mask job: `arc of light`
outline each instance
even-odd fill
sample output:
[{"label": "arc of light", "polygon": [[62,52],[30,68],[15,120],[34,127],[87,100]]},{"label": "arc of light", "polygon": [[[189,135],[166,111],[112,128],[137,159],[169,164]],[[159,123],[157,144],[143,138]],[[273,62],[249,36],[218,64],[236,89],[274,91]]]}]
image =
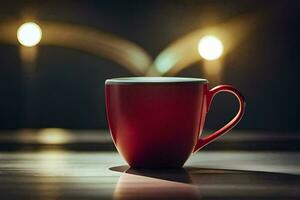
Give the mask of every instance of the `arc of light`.
[{"label": "arc of light", "polygon": [[[77,49],[111,60],[123,66],[136,75],[144,75],[148,68],[153,61],[147,52],[137,45],[129,41],[111,34],[87,27],[63,23],[53,22],[39,22],[38,23],[43,32],[43,36],[39,45],[51,45]],[[20,23],[16,22],[8,22],[0,24],[0,41],[13,44],[18,44],[17,40],[16,33]]]},{"label": "arc of light", "polygon": [[256,23],[256,17],[253,15],[244,15],[246,16],[241,16],[226,23],[216,26],[208,28],[200,29],[186,35],[173,42],[164,50],[158,55],[149,69],[147,73],[148,76],[167,75],[175,75],[180,71],[201,59],[198,52],[197,46],[199,41],[204,35],[208,35],[212,34],[219,38],[223,42],[224,46],[224,50],[223,54],[230,52],[250,31],[254,26],[252,25]]}]

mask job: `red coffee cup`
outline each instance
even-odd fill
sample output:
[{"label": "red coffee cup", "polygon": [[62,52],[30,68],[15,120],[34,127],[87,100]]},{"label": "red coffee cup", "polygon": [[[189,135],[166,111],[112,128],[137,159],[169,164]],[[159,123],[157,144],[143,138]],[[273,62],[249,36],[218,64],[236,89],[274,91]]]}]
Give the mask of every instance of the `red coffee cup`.
[{"label": "red coffee cup", "polygon": [[[105,84],[106,102],[106,108],[108,123],[113,141],[118,151],[124,158],[132,168],[173,168],[182,167],[192,152],[196,152],[217,138],[230,130],[239,122],[243,115],[245,106],[245,100],[241,93],[230,85],[220,85],[210,90],[208,88],[208,83],[207,79],[193,78],[165,77],[131,77],[127,78],[118,78],[106,80]],[[239,102],[239,110],[235,117],[226,125],[212,134],[204,138],[199,138],[203,129],[205,119],[213,98],[218,92],[229,92],[236,96]]]}]

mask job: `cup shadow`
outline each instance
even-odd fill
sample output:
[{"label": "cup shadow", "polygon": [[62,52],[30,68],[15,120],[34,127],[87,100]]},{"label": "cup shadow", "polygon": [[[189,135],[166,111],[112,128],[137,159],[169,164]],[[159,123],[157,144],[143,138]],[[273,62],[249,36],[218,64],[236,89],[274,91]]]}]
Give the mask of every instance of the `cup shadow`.
[{"label": "cup shadow", "polygon": [[127,166],[117,166],[115,167],[111,167],[110,170],[121,173],[120,177],[116,185],[115,189],[113,193],[113,199],[124,200],[131,199],[178,199],[193,200],[202,197],[197,187],[195,187],[188,183],[192,183],[190,177],[188,173],[185,169],[169,169],[157,170],[149,169],[139,170],[130,168]]},{"label": "cup shadow", "polygon": [[141,176],[154,178],[164,180],[176,182],[185,183],[191,183],[191,180],[189,174],[187,170],[183,168],[169,169],[134,169],[129,167],[129,166],[124,165],[122,166],[118,166],[109,168],[110,170],[123,173]]},{"label": "cup shadow", "polygon": [[135,175],[154,178],[163,180],[176,182],[181,183],[196,184],[207,184],[220,183],[225,184],[228,182],[238,184],[256,184],[258,183],[263,184],[264,182],[268,183],[279,184],[283,182],[292,183],[290,182],[300,183],[300,175],[282,173],[255,171],[228,169],[205,168],[193,167],[188,167],[176,169],[133,169],[128,166],[124,165],[122,166],[117,166],[109,168],[112,171]]},{"label": "cup shadow", "polygon": [[222,199],[258,199],[273,198],[294,199],[300,198],[300,194],[298,187],[300,184],[300,175],[280,173],[241,170],[219,169],[208,168],[188,167],[180,169],[164,169],[160,170],[138,169],[133,169],[128,166],[119,166],[111,167],[110,170],[122,173],[114,191],[114,199],[140,199],[142,196],[146,199],[201,199],[203,196],[211,198],[219,198],[221,194]]}]

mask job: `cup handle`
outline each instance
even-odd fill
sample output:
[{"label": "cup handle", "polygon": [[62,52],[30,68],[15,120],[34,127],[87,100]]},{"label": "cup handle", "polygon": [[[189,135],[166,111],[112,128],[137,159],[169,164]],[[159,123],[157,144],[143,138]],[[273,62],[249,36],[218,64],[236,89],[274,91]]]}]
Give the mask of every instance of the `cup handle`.
[{"label": "cup handle", "polygon": [[205,146],[216,139],[217,138],[231,130],[241,119],[244,113],[245,109],[245,104],[246,106],[245,100],[242,94],[236,89],[233,86],[229,85],[219,85],[208,91],[206,100],[206,104],[204,104],[204,106],[206,105],[206,110],[208,113],[212,100],[217,93],[222,92],[228,92],[232,94],[238,99],[239,103],[239,110],[235,117],[223,127],[212,134],[204,138],[203,139],[199,138],[193,151],[194,153],[198,151]]}]

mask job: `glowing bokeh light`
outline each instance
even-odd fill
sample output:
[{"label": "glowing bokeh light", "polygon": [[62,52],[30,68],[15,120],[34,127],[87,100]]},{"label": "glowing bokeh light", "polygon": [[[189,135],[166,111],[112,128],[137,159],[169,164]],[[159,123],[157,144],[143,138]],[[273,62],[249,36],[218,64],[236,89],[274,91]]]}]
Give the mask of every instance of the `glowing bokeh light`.
[{"label": "glowing bokeh light", "polygon": [[198,44],[198,51],[201,57],[205,59],[206,60],[214,60],[218,59],[222,55],[224,47],[220,39],[216,37],[211,35],[208,35],[201,38]]},{"label": "glowing bokeh light", "polygon": [[42,31],[40,27],[35,23],[31,22],[27,22],[27,23],[22,24],[17,31],[17,37],[19,42],[23,45],[27,47],[31,47],[37,45],[40,41],[42,37]]},{"label": "glowing bokeh light", "polygon": [[63,129],[57,128],[44,128],[46,129],[41,129],[38,133],[37,138],[38,142],[42,143],[43,144],[64,144],[70,141],[71,139],[71,134],[67,131]]}]

